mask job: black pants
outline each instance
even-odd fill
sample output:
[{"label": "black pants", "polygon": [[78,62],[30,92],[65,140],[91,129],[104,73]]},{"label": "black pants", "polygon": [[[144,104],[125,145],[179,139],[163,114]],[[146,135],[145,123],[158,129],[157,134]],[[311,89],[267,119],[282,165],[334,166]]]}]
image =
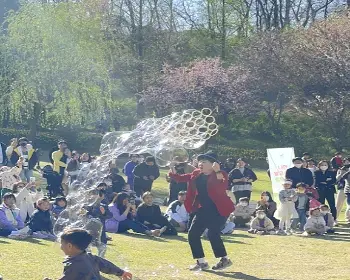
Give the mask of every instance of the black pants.
[{"label": "black pants", "polygon": [[10,235],[12,231],[7,229],[0,229],[0,236],[6,237]]},{"label": "black pants", "polygon": [[336,221],[337,217],[337,211],[335,201],[335,193],[334,189],[330,189],[326,188],[328,189],[318,189],[319,197],[318,201],[322,204],[326,203],[325,202],[326,199],[331,211],[332,215]]},{"label": "black pants", "polygon": [[238,204],[240,198],[245,197],[247,197],[250,201],[251,195],[251,191],[247,190],[242,190],[244,191],[235,191],[234,193],[236,201],[236,204]]},{"label": "black pants", "polygon": [[225,224],[228,217],[223,217],[218,214],[214,213],[207,213],[200,208],[194,217],[188,234],[188,238],[192,253],[194,259],[204,258],[204,253],[201,240],[201,237],[206,228],[208,231],[208,237],[215,256],[217,258],[223,257],[227,256],[226,250],[221,237],[221,231]]}]

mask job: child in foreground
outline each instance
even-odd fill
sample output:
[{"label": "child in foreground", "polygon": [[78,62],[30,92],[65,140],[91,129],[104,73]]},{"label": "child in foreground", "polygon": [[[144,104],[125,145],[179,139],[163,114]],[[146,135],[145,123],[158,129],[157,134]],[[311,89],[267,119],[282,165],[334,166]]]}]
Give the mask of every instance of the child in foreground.
[{"label": "child in foreground", "polygon": [[[132,279],[132,274],[121,269],[105,259],[98,257],[86,252],[86,250],[93,238],[86,230],[80,229],[70,229],[61,234],[61,249],[67,257],[63,263],[64,267],[63,275],[59,280],[98,280],[102,279],[100,272],[118,276],[123,280],[127,280]],[[43,280],[51,280],[50,278],[46,278]]]}]

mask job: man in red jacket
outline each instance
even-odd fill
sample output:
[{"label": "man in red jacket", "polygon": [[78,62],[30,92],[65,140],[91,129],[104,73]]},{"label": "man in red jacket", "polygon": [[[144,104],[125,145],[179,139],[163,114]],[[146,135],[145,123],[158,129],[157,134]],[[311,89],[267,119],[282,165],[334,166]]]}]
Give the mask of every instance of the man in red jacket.
[{"label": "man in red jacket", "polygon": [[223,269],[233,264],[227,256],[226,250],[220,235],[229,215],[234,211],[234,205],[230,198],[227,196],[226,192],[228,185],[228,176],[226,172],[220,170],[220,166],[216,159],[216,155],[212,153],[207,153],[198,156],[199,168],[195,170],[190,174],[185,174],[181,175],[176,173],[175,169],[172,167],[168,176],[178,182],[188,182],[187,194],[185,202],[185,207],[188,212],[193,214],[194,217],[188,233],[188,238],[193,257],[198,263],[189,269],[194,270],[204,270],[210,268],[204,257],[204,253],[201,241],[201,237],[204,231],[208,228],[208,237],[215,255],[219,260],[217,264],[212,267],[213,270]]}]

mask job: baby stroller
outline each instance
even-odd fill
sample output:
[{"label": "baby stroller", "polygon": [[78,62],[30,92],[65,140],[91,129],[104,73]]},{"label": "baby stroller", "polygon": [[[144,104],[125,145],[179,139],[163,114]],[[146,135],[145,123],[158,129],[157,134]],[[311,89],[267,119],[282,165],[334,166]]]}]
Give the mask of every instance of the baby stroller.
[{"label": "baby stroller", "polygon": [[64,196],[63,192],[62,183],[62,176],[58,173],[54,171],[51,165],[46,165],[46,166],[42,168],[42,175],[47,181],[48,186],[47,187],[50,199],[54,198],[58,196]]}]

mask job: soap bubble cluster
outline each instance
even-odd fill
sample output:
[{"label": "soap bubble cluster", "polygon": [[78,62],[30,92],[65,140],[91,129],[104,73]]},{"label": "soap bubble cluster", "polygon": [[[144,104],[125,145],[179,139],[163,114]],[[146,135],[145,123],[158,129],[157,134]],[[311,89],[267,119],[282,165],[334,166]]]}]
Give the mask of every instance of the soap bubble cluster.
[{"label": "soap bubble cluster", "polygon": [[156,163],[161,167],[167,166],[172,162],[184,162],[189,160],[188,150],[197,149],[204,145],[207,140],[218,133],[218,127],[210,109],[196,110],[192,109],[181,112],[175,112],[168,116],[161,118],[152,118],[146,119],[137,124],[136,128],[131,131],[120,131],[107,133],[102,140],[100,150],[100,156],[93,162],[84,166],[80,171],[75,181],[70,184],[67,199],[68,205],[65,211],[62,212],[55,224],[54,229],[55,234],[59,236],[65,228],[72,227],[76,227],[90,229],[94,234],[94,244],[99,248],[99,242],[101,234],[102,225],[92,218],[87,215],[86,208],[93,205],[96,200],[96,195],[94,192],[99,183],[103,182],[106,177],[109,173],[109,162],[123,154],[149,154],[155,157]]}]

